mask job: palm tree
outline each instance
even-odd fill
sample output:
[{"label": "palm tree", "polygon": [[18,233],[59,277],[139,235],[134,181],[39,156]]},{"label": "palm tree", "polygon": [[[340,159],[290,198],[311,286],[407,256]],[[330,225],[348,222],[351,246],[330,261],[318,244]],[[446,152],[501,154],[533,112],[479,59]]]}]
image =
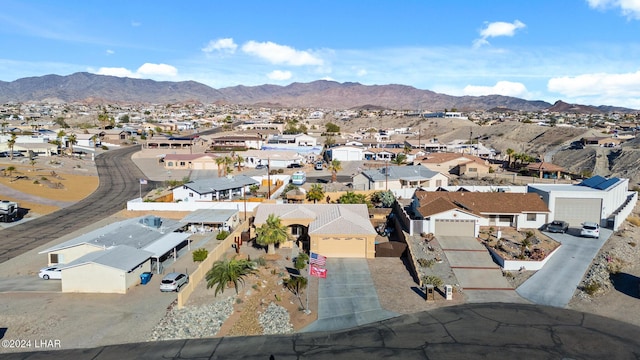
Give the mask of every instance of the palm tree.
[{"label": "palm tree", "polygon": [[406,160],[406,155],[402,153],[400,153],[396,155],[396,156],[391,162],[396,165],[400,165],[404,163]]},{"label": "palm tree", "polygon": [[319,184],[313,184],[308,192],[307,191],[306,199],[314,202],[314,204],[318,201],[323,199],[325,194],[323,189],[321,185]]},{"label": "palm tree", "polygon": [[341,170],[342,170],[341,163],[339,160],[335,159],[333,159],[329,165],[328,169],[331,171],[332,175],[332,182],[336,182],[337,180],[337,172]]},{"label": "palm tree", "polygon": [[221,168],[225,161],[223,157],[217,157],[215,160],[216,164],[218,168],[218,177],[221,177],[222,169],[223,168]]},{"label": "palm tree", "polygon": [[236,154],[235,159],[237,166],[238,172],[242,171],[241,170],[241,164],[246,160],[243,157],[238,154]]},{"label": "palm tree", "polygon": [[73,155],[73,145],[77,144],[77,138],[76,134],[73,133],[68,136],[68,140],[70,145],[70,150]]},{"label": "palm tree", "polygon": [[224,292],[224,289],[227,284],[233,284],[237,295],[239,284],[244,284],[244,278],[248,275],[256,273],[255,263],[245,259],[225,259],[214,262],[211,269],[206,273],[205,278],[207,282],[207,289],[215,287],[214,296]]},{"label": "palm tree", "polygon": [[10,150],[10,160],[13,160],[13,152],[17,137],[15,133],[12,133],[12,134],[9,140],[7,140],[7,143]]},{"label": "palm tree", "polygon": [[343,204],[370,204],[368,203],[366,195],[362,194],[357,194],[351,191],[347,191],[347,193],[341,196],[340,197],[337,201],[338,203]]},{"label": "palm tree", "polygon": [[269,214],[266,220],[266,222],[256,229],[256,241],[259,245],[268,247],[267,254],[275,254],[275,244],[283,243],[289,239],[286,226],[281,224],[281,221],[279,217],[273,214]]},{"label": "palm tree", "polygon": [[2,132],[3,134],[6,133],[6,129],[9,124],[8,122],[4,121],[4,123],[3,121],[1,125],[2,127]]},{"label": "palm tree", "polygon": [[59,150],[59,155],[62,151],[62,139],[66,134],[64,130],[60,130],[57,134],[57,138]]},{"label": "palm tree", "polygon": [[515,153],[515,150],[511,148],[507,148],[509,149],[506,149],[506,153],[508,156],[508,162],[507,167],[510,168],[511,166],[511,161],[512,157]]},{"label": "palm tree", "polygon": [[233,165],[234,161],[233,157],[227,156],[226,155],[223,159],[224,169],[224,176],[228,175],[229,174],[233,171]]}]

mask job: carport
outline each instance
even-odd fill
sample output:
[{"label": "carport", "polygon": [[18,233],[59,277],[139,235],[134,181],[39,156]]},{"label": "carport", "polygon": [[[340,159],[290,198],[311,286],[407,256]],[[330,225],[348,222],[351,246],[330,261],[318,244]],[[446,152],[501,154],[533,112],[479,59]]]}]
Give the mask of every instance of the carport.
[{"label": "carport", "polygon": [[160,263],[162,258],[166,257],[166,254],[174,258],[172,259],[177,259],[177,251],[181,244],[187,241],[187,247],[190,248],[190,242],[187,238],[192,234],[188,233],[173,232],[166,235],[156,241],[145,247],[142,249],[154,253],[151,257],[152,261],[151,267],[156,269],[156,273],[161,273]]}]

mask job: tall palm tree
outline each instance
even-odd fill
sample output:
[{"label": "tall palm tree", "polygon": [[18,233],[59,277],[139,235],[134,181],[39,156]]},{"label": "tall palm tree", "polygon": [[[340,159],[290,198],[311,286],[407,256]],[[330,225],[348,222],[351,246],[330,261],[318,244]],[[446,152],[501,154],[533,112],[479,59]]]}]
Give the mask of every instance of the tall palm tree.
[{"label": "tall palm tree", "polygon": [[226,156],[223,158],[224,170],[224,177],[233,171],[233,167],[232,167],[234,162],[234,158],[230,156]]},{"label": "tall palm tree", "polygon": [[506,149],[506,153],[508,156],[508,162],[507,167],[510,168],[511,166],[511,161],[512,157],[515,153],[515,150],[511,148],[507,148],[509,149]]},{"label": "tall palm tree", "polygon": [[391,162],[396,165],[400,165],[404,163],[405,162],[407,157],[405,154],[401,153],[400,153],[395,156],[395,157]]},{"label": "tall palm tree", "polygon": [[287,226],[281,224],[281,221],[279,217],[273,214],[269,214],[264,224],[256,229],[256,241],[259,245],[268,247],[267,254],[275,254],[275,244],[279,244],[288,240],[289,236],[287,230]]},{"label": "tall palm tree", "polygon": [[58,152],[59,156],[62,151],[62,139],[66,134],[64,130],[59,130],[56,136],[57,138],[59,151]]},{"label": "tall palm tree", "polygon": [[77,145],[77,138],[76,134],[72,133],[68,136],[68,142],[69,140],[71,154],[73,154],[73,147],[76,143]]},{"label": "tall palm tree", "polygon": [[318,201],[323,199],[325,194],[323,189],[321,185],[319,184],[312,184],[312,185],[309,191],[307,192],[306,199],[314,202],[314,204]]},{"label": "tall palm tree", "polygon": [[9,140],[7,140],[7,143],[10,150],[10,160],[13,160],[13,153],[14,147],[16,143],[17,135],[14,133],[13,132]]},{"label": "tall palm tree", "polygon": [[222,170],[222,166],[224,163],[224,158],[222,157],[217,157],[215,160],[216,164],[218,168],[218,177],[221,177]]},{"label": "tall palm tree", "polygon": [[207,282],[207,289],[215,287],[214,296],[224,292],[224,289],[227,284],[233,284],[237,295],[239,284],[244,284],[244,278],[249,275],[256,273],[255,263],[245,259],[225,259],[214,262],[211,269],[206,273],[205,278]]},{"label": "tall palm tree", "polygon": [[332,175],[332,182],[336,182],[337,180],[337,172],[341,170],[342,170],[341,163],[339,160],[335,159],[333,159],[329,165],[328,169],[331,171]]},{"label": "tall palm tree", "polygon": [[246,160],[243,157],[238,154],[236,154],[235,159],[238,171],[239,172],[241,171],[241,167],[242,163]]}]

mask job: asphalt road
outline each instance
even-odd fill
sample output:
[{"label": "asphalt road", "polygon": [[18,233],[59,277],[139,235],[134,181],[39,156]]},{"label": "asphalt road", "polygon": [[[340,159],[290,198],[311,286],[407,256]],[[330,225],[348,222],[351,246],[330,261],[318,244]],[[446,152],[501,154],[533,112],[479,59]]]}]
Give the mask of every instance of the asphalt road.
[{"label": "asphalt road", "polygon": [[29,251],[69,233],[90,225],[123,209],[127,201],[139,196],[139,179],[145,176],[131,160],[131,155],[135,152],[140,150],[140,146],[134,146],[106,152],[99,155],[95,158],[100,183],[96,191],[81,201],[55,212],[21,224],[2,230],[2,241],[0,241],[0,263]]}]

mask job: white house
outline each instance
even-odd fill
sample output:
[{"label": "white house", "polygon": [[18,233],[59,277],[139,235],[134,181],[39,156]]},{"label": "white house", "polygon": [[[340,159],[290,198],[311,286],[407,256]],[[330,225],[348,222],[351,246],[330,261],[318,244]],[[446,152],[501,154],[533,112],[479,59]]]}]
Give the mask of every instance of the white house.
[{"label": "white house", "polygon": [[295,151],[277,150],[248,150],[239,154],[245,158],[244,164],[248,167],[255,167],[259,165],[269,166],[272,168],[285,168],[289,165],[295,163],[301,164],[305,162],[308,157]]},{"label": "white house", "polygon": [[389,166],[371,170],[367,170],[354,176],[352,181],[354,190],[386,190],[407,188],[430,187],[439,187],[448,185],[448,177],[441,173],[430,170],[423,166],[419,165],[413,166]]},{"label": "white house", "polygon": [[174,201],[183,201],[187,202],[194,201],[209,201],[232,200],[243,196],[248,191],[250,186],[260,184],[256,180],[245,175],[238,175],[233,177],[208,178],[191,181],[172,189],[173,197]]}]

